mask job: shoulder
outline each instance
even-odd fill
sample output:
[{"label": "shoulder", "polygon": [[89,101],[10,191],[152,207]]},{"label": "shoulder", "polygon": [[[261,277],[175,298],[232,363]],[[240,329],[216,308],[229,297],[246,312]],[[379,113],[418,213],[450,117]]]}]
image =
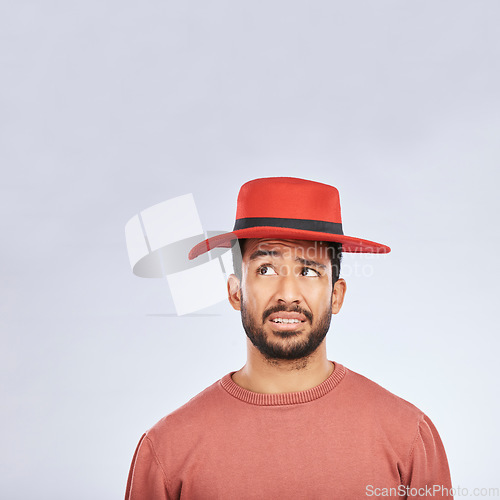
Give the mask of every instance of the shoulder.
[{"label": "shoulder", "polygon": [[379,407],[407,413],[419,418],[424,415],[422,411],[413,404],[389,391],[377,383],[360,374],[346,368],[346,389],[351,390],[356,398],[375,408]]},{"label": "shoulder", "polygon": [[345,383],[341,384],[342,388],[346,393],[346,397],[350,402],[351,407],[356,408],[357,419],[370,421],[374,425],[391,429],[395,432],[407,436],[416,435],[419,427],[427,417],[417,406],[398,396],[371,380],[351,370],[346,369]]},{"label": "shoulder", "polygon": [[175,439],[180,436],[191,434],[194,430],[205,426],[212,418],[223,406],[226,395],[225,391],[221,388],[220,380],[218,380],[192,398],[186,403],[172,412],[168,414],[153,425],[146,433],[147,437],[153,442],[162,441],[166,439]]},{"label": "shoulder", "polygon": [[376,441],[390,443],[390,449],[396,453],[401,475],[406,485],[411,480],[414,485],[436,484],[450,486],[449,470],[443,445],[437,430],[428,416],[421,410],[413,404],[389,391],[378,384],[355,372],[347,370],[345,378],[346,385],[344,389],[354,409],[351,418],[356,420],[357,427],[363,436],[376,436]]}]

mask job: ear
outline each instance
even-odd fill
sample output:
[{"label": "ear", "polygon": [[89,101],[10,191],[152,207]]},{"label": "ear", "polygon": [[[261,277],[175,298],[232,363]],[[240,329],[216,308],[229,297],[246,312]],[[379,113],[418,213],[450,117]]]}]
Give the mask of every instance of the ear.
[{"label": "ear", "polygon": [[241,292],[240,281],[235,274],[231,274],[228,278],[227,284],[228,292],[228,299],[232,307],[236,310],[241,310]]},{"label": "ear", "polygon": [[339,278],[334,285],[332,295],[332,314],[337,314],[340,310],[342,306],[344,299],[346,291],[346,284],[345,279]]}]

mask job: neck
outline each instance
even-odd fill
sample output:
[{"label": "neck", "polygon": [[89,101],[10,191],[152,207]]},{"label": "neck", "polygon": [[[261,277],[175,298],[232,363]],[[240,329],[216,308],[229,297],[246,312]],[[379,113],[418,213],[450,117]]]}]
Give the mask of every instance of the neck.
[{"label": "neck", "polygon": [[243,368],[236,372],[232,376],[234,382],[245,389],[258,393],[273,394],[304,391],[312,388],[320,384],[330,376],[334,368],[333,363],[327,359],[325,341],[322,342],[316,351],[307,357],[296,360],[269,360],[260,353],[247,338],[247,361]]}]

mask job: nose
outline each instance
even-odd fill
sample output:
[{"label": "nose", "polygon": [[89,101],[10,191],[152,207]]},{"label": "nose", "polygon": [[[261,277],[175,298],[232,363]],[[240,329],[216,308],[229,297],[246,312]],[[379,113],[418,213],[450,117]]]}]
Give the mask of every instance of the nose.
[{"label": "nose", "polygon": [[300,286],[298,277],[294,275],[291,271],[287,273],[283,274],[279,277],[278,284],[275,297],[277,302],[285,304],[299,304],[302,300],[302,294]]}]

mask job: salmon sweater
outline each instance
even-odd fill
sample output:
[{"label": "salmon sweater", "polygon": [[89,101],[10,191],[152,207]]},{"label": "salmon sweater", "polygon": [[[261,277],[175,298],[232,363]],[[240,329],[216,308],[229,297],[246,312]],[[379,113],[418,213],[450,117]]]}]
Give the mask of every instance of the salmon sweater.
[{"label": "salmon sweater", "polygon": [[196,396],[183,406],[159,421],[141,437],[132,461],[126,491],[126,500],[157,500],[188,499],[193,500],[300,499],[315,500],[383,498],[452,498],[450,476],[445,452],[438,433],[429,418],[413,405],[394,395],[368,379],[335,362],[335,369],[326,380],[314,388],[300,392],[277,394],[262,394],[249,391],[237,385],[228,374]]}]

